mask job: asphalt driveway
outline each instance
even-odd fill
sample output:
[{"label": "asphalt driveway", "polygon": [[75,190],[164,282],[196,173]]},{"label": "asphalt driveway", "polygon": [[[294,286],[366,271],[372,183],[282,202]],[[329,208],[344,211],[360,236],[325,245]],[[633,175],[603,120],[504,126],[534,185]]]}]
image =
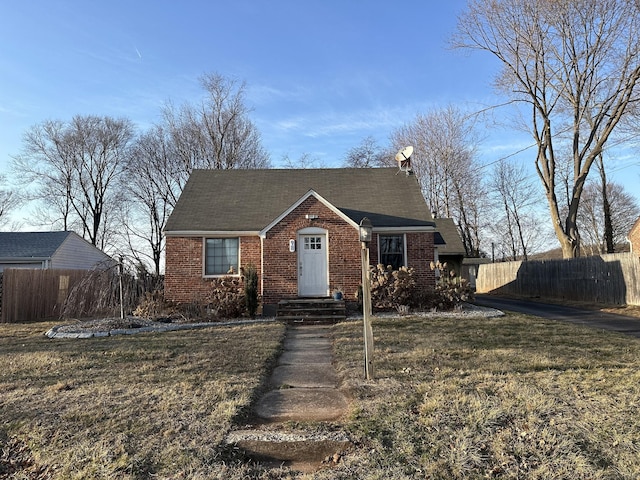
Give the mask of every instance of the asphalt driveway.
[{"label": "asphalt driveway", "polygon": [[475,304],[504,311],[509,311],[533,315],[548,319],[574,323],[600,329],[618,332],[640,338],[640,318],[621,315],[554,304],[550,304],[519,299],[508,298],[489,295],[476,295]]}]

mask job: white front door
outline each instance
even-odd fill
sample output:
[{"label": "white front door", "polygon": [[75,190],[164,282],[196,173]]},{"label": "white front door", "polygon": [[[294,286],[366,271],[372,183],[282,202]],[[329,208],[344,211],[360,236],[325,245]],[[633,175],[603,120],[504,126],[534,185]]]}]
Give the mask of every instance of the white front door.
[{"label": "white front door", "polygon": [[298,262],[298,290],[299,296],[328,296],[327,250],[327,236],[324,234],[305,234],[299,235]]}]

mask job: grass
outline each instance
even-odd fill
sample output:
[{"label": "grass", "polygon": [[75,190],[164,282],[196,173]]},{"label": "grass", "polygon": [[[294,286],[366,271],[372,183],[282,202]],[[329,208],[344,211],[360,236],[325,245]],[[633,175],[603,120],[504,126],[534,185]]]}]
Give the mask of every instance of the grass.
[{"label": "grass", "polygon": [[[32,450],[32,464],[27,471],[45,472],[39,477],[21,473],[9,478],[111,479],[156,478],[225,478],[215,476],[225,459],[220,443],[236,418],[242,416],[263,381],[279,350],[284,330],[281,324],[267,324],[78,340],[50,340],[42,335],[52,324],[1,324],[0,329],[0,412],[3,422],[0,428],[0,447],[10,439]],[[0,478],[4,472],[0,462]]]},{"label": "grass", "polygon": [[336,349],[339,369],[355,397],[355,406],[346,426],[368,454],[347,456],[341,470],[346,473],[342,478],[335,472],[332,478],[529,479],[640,479],[640,342],[634,338],[536,318],[512,314],[501,319],[440,319],[418,318],[376,319],[374,323],[376,382],[362,382],[362,353],[353,347],[361,332],[357,325],[344,323],[338,327]]},{"label": "grass", "polygon": [[[304,476],[282,469],[267,471],[249,463],[220,445],[224,435],[242,416],[259,390],[278,350],[284,327],[272,324],[83,340],[48,340],[40,334],[51,325],[0,325],[0,413],[4,422],[0,430],[0,448],[4,437],[27,444],[33,456],[33,471],[44,471],[51,478],[216,478],[411,479],[640,479],[640,341],[634,338],[511,313],[503,318],[437,318],[411,317],[374,319],[376,381],[363,381],[363,355],[361,322],[346,322],[335,326],[335,365],[352,400],[351,410],[340,427],[351,435],[356,445],[336,467]],[[333,429],[337,425],[307,427]]]}]

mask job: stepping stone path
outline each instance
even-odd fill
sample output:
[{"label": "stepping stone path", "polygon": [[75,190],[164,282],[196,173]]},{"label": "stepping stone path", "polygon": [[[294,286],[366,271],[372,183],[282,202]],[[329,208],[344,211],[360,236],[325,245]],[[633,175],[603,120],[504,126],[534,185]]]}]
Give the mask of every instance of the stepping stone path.
[{"label": "stepping stone path", "polygon": [[269,381],[271,389],[258,400],[253,411],[263,424],[255,429],[232,431],[227,438],[227,442],[235,445],[251,456],[279,464],[286,464],[297,470],[308,471],[318,469],[328,458],[332,462],[339,461],[340,454],[351,445],[348,437],[340,432],[332,432],[324,434],[287,431],[282,422],[334,422],[348,412],[348,400],[338,388],[338,378],[332,362],[332,342],[331,325],[290,325],[287,330],[282,353]]}]

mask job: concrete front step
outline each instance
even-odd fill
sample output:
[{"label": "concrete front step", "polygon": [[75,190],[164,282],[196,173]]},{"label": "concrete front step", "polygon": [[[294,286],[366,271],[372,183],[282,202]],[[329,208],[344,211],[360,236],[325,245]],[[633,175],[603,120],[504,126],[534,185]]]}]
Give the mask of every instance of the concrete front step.
[{"label": "concrete front step", "polygon": [[330,298],[301,298],[297,299],[287,299],[279,301],[276,316],[280,319],[292,323],[334,323],[346,320],[346,305],[344,300],[334,300]]},{"label": "concrete front step", "polygon": [[225,439],[226,443],[242,450],[248,455],[257,459],[272,461],[278,466],[283,462],[295,470],[311,472],[320,467],[326,458],[336,459],[352,446],[352,442],[348,436],[340,432],[313,433],[303,432],[289,432],[262,430],[237,430],[229,433]]}]

